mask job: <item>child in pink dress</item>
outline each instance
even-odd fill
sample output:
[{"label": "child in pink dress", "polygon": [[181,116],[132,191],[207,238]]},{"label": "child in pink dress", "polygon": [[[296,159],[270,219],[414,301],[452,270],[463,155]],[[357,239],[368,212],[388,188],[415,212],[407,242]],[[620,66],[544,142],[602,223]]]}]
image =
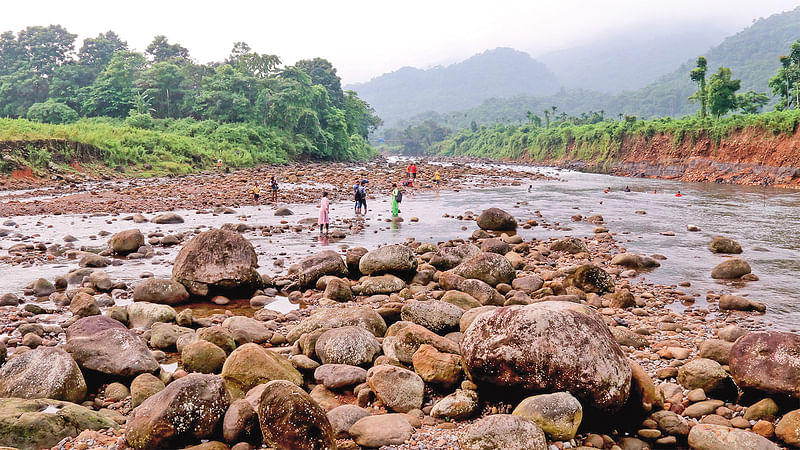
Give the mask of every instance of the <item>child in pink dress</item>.
[{"label": "child in pink dress", "polygon": [[325,233],[327,234],[329,229],[329,207],[328,192],[323,192],[321,201],[318,221],[320,233],[324,232],[323,231],[323,224],[325,229]]}]

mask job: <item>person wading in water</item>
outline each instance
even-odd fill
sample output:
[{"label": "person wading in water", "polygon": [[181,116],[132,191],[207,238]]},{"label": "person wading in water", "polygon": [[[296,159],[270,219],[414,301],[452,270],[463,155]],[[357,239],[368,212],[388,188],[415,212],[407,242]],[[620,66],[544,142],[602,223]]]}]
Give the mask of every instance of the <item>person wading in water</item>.
[{"label": "person wading in water", "polygon": [[320,233],[324,232],[323,231],[323,225],[326,235],[329,231],[329,207],[328,192],[323,192],[321,201],[320,205],[318,221],[319,229]]}]

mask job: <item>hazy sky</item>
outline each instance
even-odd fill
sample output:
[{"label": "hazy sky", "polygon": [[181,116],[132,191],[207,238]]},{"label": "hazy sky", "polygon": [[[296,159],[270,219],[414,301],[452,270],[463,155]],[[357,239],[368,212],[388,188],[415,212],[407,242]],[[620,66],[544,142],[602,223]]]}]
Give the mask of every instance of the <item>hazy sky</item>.
[{"label": "hazy sky", "polygon": [[105,1],[91,0],[30,0],[24,1],[3,1],[0,7],[0,30],[18,31],[30,25],[61,24],[81,39],[112,29],[135,49],[143,50],[156,34],[162,34],[188,48],[194,58],[202,62],[225,59],[234,41],[245,41],[258,52],[278,54],[284,63],[319,56],[329,59],[337,68],[345,83],[364,81],[403,66],[425,67],[455,62],[482,51],[500,46],[512,47],[536,55],[549,51],[581,45],[628,28],[679,22],[705,21],[734,30],[746,27],[753,19],[795,8],[800,0],[518,0],[477,1],[473,0],[411,0],[397,1],[365,0],[193,1],[163,0]]}]

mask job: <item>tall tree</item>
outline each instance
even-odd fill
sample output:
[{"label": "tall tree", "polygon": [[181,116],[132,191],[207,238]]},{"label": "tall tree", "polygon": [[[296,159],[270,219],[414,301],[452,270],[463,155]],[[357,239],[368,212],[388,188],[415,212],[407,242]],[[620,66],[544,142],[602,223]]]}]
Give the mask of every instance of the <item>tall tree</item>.
[{"label": "tall tree", "polygon": [[178,117],[181,112],[185,93],[184,87],[185,75],[180,66],[170,62],[158,62],[141,72],[136,86],[143,91],[151,100],[151,105],[154,111],[154,116],[159,118]]},{"label": "tall tree", "polygon": [[108,65],[98,77],[89,89],[83,104],[83,111],[88,115],[108,116],[121,118],[126,116],[133,106],[137,91],[135,84],[136,75],[144,66],[146,62],[144,56],[140,53],[122,50],[115,53]]},{"label": "tall tree", "polygon": [[800,103],[800,39],[791,45],[789,55],[785,55],[780,57],[781,66],[775,76],[771,78],[768,84],[772,89],[772,93],[780,98],[779,102],[775,109],[782,110],[797,108]]},{"label": "tall tree", "polygon": [[711,75],[708,84],[708,104],[709,112],[717,119],[731,111],[737,109],[737,98],[736,93],[740,88],[741,84],[741,80],[734,80],[730,69],[725,67],[720,67],[717,73]]},{"label": "tall tree", "polygon": [[97,37],[84,39],[83,44],[78,52],[79,64],[93,68],[98,74],[108,64],[115,52],[128,49],[127,42],[121,40],[119,36],[113,31],[108,31],[105,33],[100,33]]},{"label": "tall tree", "polygon": [[737,94],[737,107],[745,114],[756,114],[769,102],[769,98],[765,93],[761,93],[750,90],[742,94]]},{"label": "tall tree", "polygon": [[51,25],[46,27],[39,26],[29,27],[18,34],[18,41],[27,56],[30,67],[37,73],[46,76],[52,74],[58,66],[63,64],[72,59],[74,51],[75,34],[70,33],[60,25]]},{"label": "tall tree", "polygon": [[174,59],[187,61],[190,61],[189,50],[176,43],[174,44],[170,44],[165,35],[157,35],[144,51],[149,60],[154,63],[161,62],[167,62]]},{"label": "tall tree", "polygon": [[707,115],[708,94],[706,86],[707,61],[704,56],[699,56],[697,59],[696,66],[690,73],[690,79],[698,85],[698,89],[695,94],[689,97],[689,101],[699,101],[701,106],[700,111],[700,117],[704,119]]},{"label": "tall tree", "polygon": [[294,66],[301,70],[310,76],[313,84],[323,86],[326,90],[334,106],[341,107],[344,101],[344,95],[341,85],[341,80],[338,76],[334,67],[328,60],[321,58],[316,58],[309,60],[300,60]]}]

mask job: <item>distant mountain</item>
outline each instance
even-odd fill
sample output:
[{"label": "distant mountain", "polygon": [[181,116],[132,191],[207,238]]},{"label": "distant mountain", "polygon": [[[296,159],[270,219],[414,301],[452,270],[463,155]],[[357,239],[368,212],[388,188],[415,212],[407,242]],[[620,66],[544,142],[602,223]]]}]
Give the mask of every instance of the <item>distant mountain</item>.
[{"label": "distant mountain", "polygon": [[639,89],[655,81],[660,77],[672,71],[688,58],[705,52],[736,30],[722,25],[710,25],[702,23],[680,23],[627,29],[622,34],[593,42],[587,45],[549,53],[536,57],[555,73],[560,83],[565,87],[600,91],[610,93],[615,93]]},{"label": "distant mountain", "polygon": [[346,86],[345,89],[357,91],[358,95],[372,105],[387,126],[393,126],[399,119],[407,118],[419,113],[430,111],[445,112],[477,106],[485,99],[509,97],[517,94],[548,95],[558,91],[559,85],[555,75],[542,64],[525,53],[508,48],[496,48],[476,55],[464,61],[448,66],[440,66],[425,70],[408,67],[375,78],[368,82]]}]

